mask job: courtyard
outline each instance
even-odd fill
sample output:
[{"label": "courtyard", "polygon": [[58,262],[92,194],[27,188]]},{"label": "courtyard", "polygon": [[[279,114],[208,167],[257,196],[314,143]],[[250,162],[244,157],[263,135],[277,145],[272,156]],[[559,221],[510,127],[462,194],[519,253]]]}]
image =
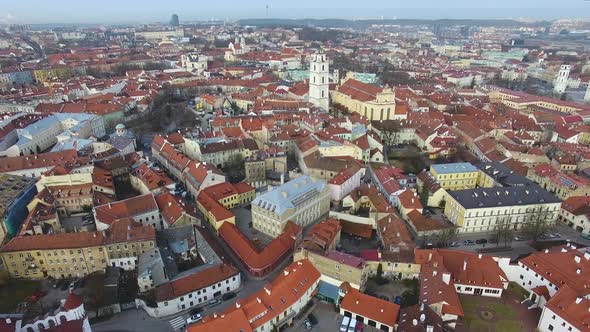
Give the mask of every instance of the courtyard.
[{"label": "courtyard", "polygon": [[242,207],[238,207],[231,210],[236,216],[236,225],[241,232],[249,239],[260,249],[262,249],[268,245],[273,239],[273,238],[265,234],[254,229],[252,223],[252,214],[250,210],[246,208]]},{"label": "courtyard", "polygon": [[506,332],[529,331],[536,331],[537,323],[540,317],[541,311],[539,308],[528,310],[526,306],[520,303],[523,296],[521,289],[513,286],[503,292],[502,298],[499,299],[495,298],[467,295],[460,295],[460,299],[462,304],[465,316],[462,323],[457,324],[456,332],[476,331],[487,332]]}]

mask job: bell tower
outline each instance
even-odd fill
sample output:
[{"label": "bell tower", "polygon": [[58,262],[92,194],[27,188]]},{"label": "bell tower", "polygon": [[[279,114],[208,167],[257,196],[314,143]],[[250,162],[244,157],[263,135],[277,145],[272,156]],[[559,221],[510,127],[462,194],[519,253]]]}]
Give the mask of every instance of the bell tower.
[{"label": "bell tower", "polygon": [[329,64],[326,56],[323,50],[320,50],[313,55],[310,64],[309,93],[309,101],[316,106],[326,111],[329,111]]}]

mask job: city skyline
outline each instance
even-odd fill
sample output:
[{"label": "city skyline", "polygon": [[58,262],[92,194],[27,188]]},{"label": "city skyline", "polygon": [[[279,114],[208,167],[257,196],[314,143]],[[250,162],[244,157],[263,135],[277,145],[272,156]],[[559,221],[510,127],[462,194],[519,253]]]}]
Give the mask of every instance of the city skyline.
[{"label": "city skyline", "polygon": [[423,19],[463,19],[467,18],[478,19],[532,19],[589,18],[590,2],[581,0],[567,0],[559,2],[559,7],[554,0],[532,1],[528,0],[515,2],[503,0],[490,4],[464,0],[450,1],[443,6],[439,2],[430,0],[415,1],[410,4],[377,0],[364,2],[362,7],[350,1],[323,1],[320,6],[315,2],[306,0],[300,1],[297,6],[259,0],[249,1],[247,6],[235,0],[218,1],[214,4],[201,4],[182,1],[164,4],[154,1],[148,1],[139,6],[129,3],[122,3],[108,0],[97,3],[80,3],[70,0],[60,0],[47,5],[32,5],[31,1],[14,2],[3,6],[3,14],[0,14],[0,23],[17,24],[86,23],[101,24],[167,22],[173,13],[180,15],[180,20],[185,22],[216,19],[232,20],[250,18],[277,18],[298,19],[305,18],[380,19],[408,18]]}]

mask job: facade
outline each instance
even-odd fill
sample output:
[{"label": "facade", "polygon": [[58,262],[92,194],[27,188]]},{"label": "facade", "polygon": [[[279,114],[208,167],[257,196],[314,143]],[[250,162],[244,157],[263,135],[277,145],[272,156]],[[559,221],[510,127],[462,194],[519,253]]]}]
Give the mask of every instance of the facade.
[{"label": "facade", "polygon": [[[366,117],[370,120],[391,120],[396,119],[396,104],[394,90],[388,87],[382,88],[373,85],[360,82],[353,79],[347,79],[340,85],[331,94],[333,104],[341,105],[351,112],[358,113]],[[404,119],[406,114],[404,112]]]},{"label": "facade", "polygon": [[349,254],[333,250],[325,253],[320,253],[301,248],[294,253],[294,261],[305,259],[309,260],[322,275],[322,281],[338,287],[344,282],[348,282],[350,286],[356,289],[360,289],[364,286],[367,276],[364,269],[365,264],[363,259]]},{"label": "facade", "polygon": [[559,211],[558,220],[579,232],[586,234],[590,233],[590,197],[586,196],[573,196],[568,198],[562,203]]},{"label": "facade", "polygon": [[330,192],[326,182],[304,175],[275,188],[271,191],[261,195],[252,201],[252,222],[255,229],[275,238],[281,234],[287,222],[290,220],[303,227],[307,226],[327,215],[330,207]]},{"label": "facade", "polygon": [[11,236],[15,236],[19,231],[28,213],[27,206],[33,198],[37,192],[34,183],[36,182],[33,178],[4,174],[0,174],[0,217],[2,222],[0,225],[0,243],[2,243],[6,235]]},{"label": "facade", "polygon": [[470,189],[451,191],[447,193],[444,214],[450,221],[459,227],[457,231],[463,233],[492,231],[498,223],[507,223],[515,230],[521,228],[525,223],[543,219],[550,223],[556,222],[561,201],[550,193],[536,185],[520,187],[503,187]]},{"label": "facade", "polygon": [[309,96],[309,101],[315,106],[327,111],[329,110],[329,63],[323,49],[313,55],[310,62]]},{"label": "facade", "polygon": [[328,181],[328,186],[330,190],[331,200],[334,201],[341,201],[345,197],[353,190],[359,187],[361,183],[362,178],[365,173],[365,168],[360,168],[352,167],[344,170],[339,173]]},{"label": "facade", "polygon": [[201,191],[197,198],[197,208],[211,225],[218,230],[224,222],[235,223],[235,215],[229,210],[239,206],[244,206],[250,203],[255,197],[255,188],[245,183],[232,184],[228,182],[223,182],[218,184],[210,186]]},{"label": "facade", "polygon": [[553,88],[554,93],[558,94],[562,94],[565,93],[568,83],[569,75],[571,70],[571,66],[569,65],[561,65],[560,69],[553,83],[554,87]]},{"label": "facade", "polygon": [[162,229],[168,226],[164,221],[161,215],[154,195],[150,193],[145,195],[138,196],[123,200],[94,207],[94,217],[98,231],[106,230],[116,219],[125,218],[129,218],[143,225],[150,225],[157,229]]},{"label": "facade", "polygon": [[452,190],[471,189],[476,187],[478,179],[478,169],[470,163],[453,163],[449,164],[435,164],[431,166],[430,173],[443,189],[448,190]]},{"label": "facade", "polygon": [[238,290],[241,285],[241,279],[239,270],[230,265],[224,264],[220,264],[212,267],[208,267],[201,271],[184,276],[168,282],[155,288],[154,293],[156,307],[151,307],[139,301],[140,306],[152,317],[158,318],[172,315],[182,311],[203,305],[216,298],[220,298],[224,294]]},{"label": "facade", "polygon": [[221,314],[204,317],[202,323],[195,324],[188,327],[187,331],[192,332],[219,331],[266,332],[271,331],[275,328],[279,330],[284,326],[292,324],[295,317],[302,312],[314,295],[320,281],[321,274],[308,260],[302,260],[291,264],[274,280],[259,291],[244,299],[237,300],[235,305],[226,310]]}]

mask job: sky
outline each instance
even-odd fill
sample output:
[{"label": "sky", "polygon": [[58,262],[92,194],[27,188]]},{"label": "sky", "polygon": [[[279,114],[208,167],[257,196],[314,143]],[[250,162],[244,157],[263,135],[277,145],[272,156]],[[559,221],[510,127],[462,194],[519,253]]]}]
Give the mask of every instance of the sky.
[{"label": "sky", "polygon": [[182,21],[217,19],[262,18],[345,18],[352,19],[375,18],[412,18],[429,19],[452,18],[516,18],[545,19],[574,18],[590,18],[590,0],[405,0],[297,0],[293,1],[279,0],[167,0],[0,0],[0,23],[26,24],[45,23],[138,23],[167,22],[173,13],[177,13]]}]

